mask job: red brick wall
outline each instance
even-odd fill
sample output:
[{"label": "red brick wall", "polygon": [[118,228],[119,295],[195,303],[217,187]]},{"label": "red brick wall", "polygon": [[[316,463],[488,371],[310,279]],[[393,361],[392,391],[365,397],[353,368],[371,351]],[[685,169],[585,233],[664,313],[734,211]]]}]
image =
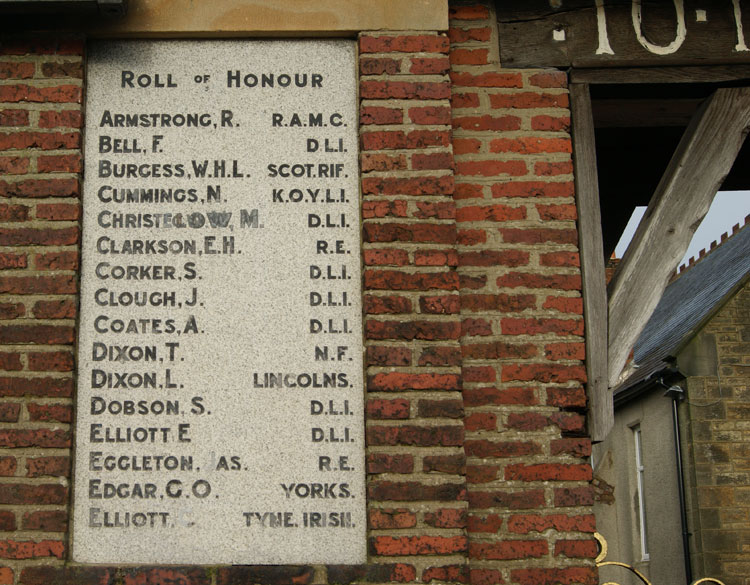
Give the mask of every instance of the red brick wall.
[{"label": "red brick wall", "polygon": [[480,584],[594,584],[589,449],[584,418],[582,319],[565,76],[554,71],[506,71],[493,61],[493,17],[487,4],[455,5],[449,34],[400,31],[359,35],[365,337],[367,373],[367,454],[370,563],[360,566],[222,567],[218,568],[84,567],[65,564],[74,361],[73,354],[77,281],[81,107],[83,43],[75,39],[2,39],[0,50],[0,298],[0,584],[237,585],[248,583],[456,582]]},{"label": "red brick wall", "polygon": [[462,326],[461,342],[469,507],[469,559],[473,584],[596,583],[593,500],[584,413],[586,407],[582,306],[571,155],[569,102],[565,74],[554,70],[512,70],[502,68],[493,57],[495,19],[489,3],[455,4],[451,10],[451,66],[455,167],[455,191]]}]

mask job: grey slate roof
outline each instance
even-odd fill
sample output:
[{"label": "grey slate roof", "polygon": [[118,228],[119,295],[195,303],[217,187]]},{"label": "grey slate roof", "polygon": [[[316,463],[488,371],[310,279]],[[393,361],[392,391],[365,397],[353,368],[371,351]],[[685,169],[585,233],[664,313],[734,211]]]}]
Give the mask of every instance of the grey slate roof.
[{"label": "grey slate roof", "polygon": [[660,301],[637,341],[634,350],[634,361],[639,367],[615,392],[625,389],[668,366],[664,360],[676,354],[706,322],[750,277],[750,223],[745,226],[672,282],[666,289]]}]

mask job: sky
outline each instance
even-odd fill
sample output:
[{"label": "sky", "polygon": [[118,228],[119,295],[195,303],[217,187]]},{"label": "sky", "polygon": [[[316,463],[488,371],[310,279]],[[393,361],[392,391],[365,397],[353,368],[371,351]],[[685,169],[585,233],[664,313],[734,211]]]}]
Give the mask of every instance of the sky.
[{"label": "sky", "polygon": [[[700,250],[705,248],[707,252],[712,241],[719,241],[722,234],[726,232],[731,232],[733,226],[738,223],[742,226],[746,216],[750,214],[750,191],[725,191],[717,193],[710,209],[699,227],[696,231],[688,249],[680,264],[686,264],[691,256],[697,257]],[[646,206],[636,208],[615,249],[618,259],[622,257],[646,208]]]}]

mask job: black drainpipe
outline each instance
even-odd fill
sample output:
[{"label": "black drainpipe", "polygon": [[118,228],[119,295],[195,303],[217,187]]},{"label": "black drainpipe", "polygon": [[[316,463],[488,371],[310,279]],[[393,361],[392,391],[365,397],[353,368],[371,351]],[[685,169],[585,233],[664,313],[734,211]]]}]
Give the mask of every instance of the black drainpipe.
[{"label": "black drainpipe", "polygon": [[678,407],[679,403],[684,397],[684,392],[682,388],[675,385],[668,387],[660,379],[660,383],[667,388],[665,395],[672,399],[672,410],[673,432],[677,470],[678,488],[681,522],[683,549],[683,554],[686,578],[686,583],[689,584],[693,582],[692,572],[689,539],[685,498],[685,489],[683,473]]}]

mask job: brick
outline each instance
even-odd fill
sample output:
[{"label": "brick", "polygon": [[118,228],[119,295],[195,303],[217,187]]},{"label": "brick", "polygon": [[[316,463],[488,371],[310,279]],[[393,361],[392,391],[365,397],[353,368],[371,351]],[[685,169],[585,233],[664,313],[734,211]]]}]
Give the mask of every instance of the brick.
[{"label": "brick", "polygon": [[365,219],[389,217],[407,217],[407,205],[406,201],[394,200],[396,201],[364,201],[362,204],[362,217]]},{"label": "brick", "polygon": [[540,254],[540,263],[542,266],[563,267],[580,267],[580,257],[578,252],[573,252],[563,251],[561,252],[552,252]]},{"label": "brick", "polygon": [[522,311],[526,309],[534,309],[536,306],[536,296],[527,294],[517,295],[512,295],[505,293],[499,294],[465,294],[461,296],[461,306],[463,310],[474,312],[499,311],[505,313]]},{"label": "brick", "polygon": [[531,125],[532,130],[539,131],[562,132],[570,132],[571,121],[569,116],[536,115],[538,116],[532,116]]},{"label": "brick", "polygon": [[47,456],[43,457],[27,458],[26,462],[27,468],[27,477],[43,477],[47,476],[56,477],[69,477],[71,464],[69,457],[63,456]]},{"label": "brick", "polygon": [[[263,583],[269,585],[306,585],[312,582],[314,574],[314,568],[307,566],[283,565],[257,565],[253,566],[234,566],[215,569],[211,572],[215,573],[216,585],[246,585],[250,583]],[[206,569],[187,569],[182,573],[175,573],[170,570],[168,575],[165,569],[158,569],[159,573],[154,574],[153,578],[130,582],[126,581],[123,585],[183,585],[209,585],[211,581]]]},{"label": "brick", "polygon": [[28,512],[23,515],[22,522],[22,530],[50,532],[66,532],[68,528],[68,516],[66,511],[51,510],[47,511],[42,511]]},{"label": "brick", "polygon": [[49,422],[55,422],[72,423],[72,406],[65,404],[44,404],[28,403],[27,408],[29,412],[30,420],[34,421]]},{"label": "brick", "polygon": [[77,288],[77,283],[76,279],[73,275],[61,274],[60,275],[44,276],[0,276],[0,293],[11,294],[71,294],[76,292]]},{"label": "brick", "polygon": [[467,29],[450,27],[449,30],[448,35],[451,44],[456,43],[463,43],[471,41],[488,41],[491,37],[491,29],[488,27],[466,28]]},{"label": "brick", "polygon": [[570,488],[554,488],[554,507],[594,506],[593,488],[589,486]]},{"label": "brick", "polygon": [[13,156],[2,156],[0,159],[0,173],[7,175],[13,175],[28,173],[30,159],[25,157]]},{"label": "brick", "polygon": [[377,346],[369,345],[366,351],[366,364],[376,366],[407,366],[411,364],[412,351],[410,348],[386,346]]},{"label": "brick", "polygon": [[519,160],[511,161],[489,160],[477,160],[475,161],[463,161],[456,164],[457,173],[462,175],[481,176],[500,176],[504,175],[517,176],[521,176],[527,173],[526,162]]},{"label": "brick", "polygon": [[0,222],[22,222],[28,220],[29,207],[24,205],[4,204],[0,204]]},{"label": "brick", "polygon": [[417,210],[412,216],[419,219],[455,219],[456,210],[455,203],[452,201],[416,201]]},{"label": "brick", "polygon": [[461,361],[461,351],[459,347],[445,346],[433,346],[424,348],[418,359],[418,366],[453,366],[460,365]]},{"label": "brick", "polygon": [[359,41],[360,52],[367,53],[404,52],[411,53],[422,52],[447,53],[449,49],[449,40],[446,36],[423,35],[376,36],[372,36],[367,35],[361,37]]},{"label": "brick", "polygon": [[419,75],[426,74],[444,74],[448,72],[450,68],[450,63],[448,57],[432,57],[428,58],[424,57],[412,57],[409,71],[410,73]]},{"label": "brick", "polygon": [[429,243],[441,243],[450,244],[455,242],[456,236],[455,226],[450,224],[402,223],[374,223],[366,222],[363,227],[363,238],[365,242],[374,243],[406,242]]},{"label": "brick", "polygon": [[522,413],[510,413],[506,422],[506,427],[523,431],[538,431],[548,426],[550,422],[548,417],[538,412],[526,412]]},{"label": "brick", "polygon": [[39,128],[82,128],[82,114],[80,110],[64,110],[62,111],[41,111],[39,115]]},{"label": "brick", "polygon": [[569,342],[567,343],[561,343],[545,344],[545,358],[551,360],[581,360],[585,359],[585,343],[580,343]]},{"label": "brick", "polygon": [[115,570],[110,568],[91,566],[86,567],[80,566],[54,565],[36,565],[32,566],[25,566],[22,570],[19,581],[24,585],[92,585],[112,582],[115,578]]},{"label": "brick", "polygon": [[[0,303],[0,320],[12,320],[25,315],[25,306],[21,303]],[[9,330],[4,327],[0,327],[0,333],[4,330]]]},{"label": "brick", "polygon": [[452,290],[458,290],[458,275],[454,272],[426,273],[409,273],[383,270],[379,271],[367,270],[364,275],[364,285],[367,290],[429,290],[433,289]]},{"label": "brick", "polygon": [[550,446],[550,453],[553,455],[567,454],[575,457],[584,458],[590,456],[591,452],[591,440],[588,438],[564,438],[551,441]]},{"label": "brick", "polygon": [[449,418],[458,419],[462,418],[464,413],[462,400],[457,400],[449,399],[447,400],[419,400],[418,405],[418,416],[422,418]]},{"label": "brick", "polygon": [[63,85],[48,87],[38,87],[22,84],[0,86],[0,102],[22,102],[45,103],[81,103],[82,99],[82,88],[74,85]]},{"label": "brick", "polygon": [[380,556],[432,555],[443,554],[453,554],[462,552],[467,549],[467,540],[465,536],[436,536],[424,535],[422,536],[405,536],[401,537],[385,536],[374,537],[370,539],[370,547],[372,554]]},{"label": "brick", "polygon": [[452,65],[483,65],[488,64],[489,53],[488,49],[455,49],[450,52],[450,61]]},{"label": "brick", "polygon": [[453,168],[453,158],[452,154],[447,152],[443,153],[419,154],[414,154],[411,158],[411,168],[414,170],[448,170]]},{"label": "brick", "polygon": [[72,354],[69,352],[34,352],[28,354],[28,358],[29,370],[36,371],[72,371],[74,363]]},{"label": "brick", "polygon": [[505,510],[533,509],[545,506],[544,490],[539,489],[531,490],[503,491],[473,491],[469,493],[469,501],[470,509],[478,509],[497,508]]},{"label": "brick", "polygon": [[509,152],[525,154],[556,153],[570,153],[572,150],[572,145],[569,138],[520,137],[518,138],[501,138],[490,141],[489,151],[495,153],[504,153]]},{"label": "brick", "polygon": [[553,182],[531,181],[520,181],[516,182],[495,183],[491,188],[493,198],[528,197],[564,197],[568,198],[574,196],[574,184],[571,182]]},{"label": "brick", "polygon": [[520,118],[508,115],[504,116],[493,116],[486,114],[485,115],[453,117],[452,124],[454,129],[474,131],[508,131],[519,130],[521,123]]},{"label": "brick", "polygon": [[[40,132],[24,131],[22,132],[0,133],[0,150],[20,150],[33,148],[37,148],[43,150],[68,149],[77,148],[80,146],[80,133],[76,132]],[[0,95],[2,92],[2,86],[0,86]]]},{"label": "brick", "polygon": [[429,526],[437,528],[463,528],[466,524],[466,512],[464,509],[450,508],[442,508],[432,512],[426,512],[424,516],[424,522]]},{"label": "brick", "polygon": [[489,18],[489,10],[485,5],[476,4],[478,5],[452,6],[449,10],[449,18],[453,20],[483,20]]},{"label": "brick", "polygon": [[458,295],[447,295],[445,296],[438,296],[420,297],[420,312],[427,314],[455,314],[460,312],[460,303]]},{"label": "brick", "polygon": [[480,106],[480,102],[478,94],[474,93],[458,93],[454,92],[451,98],[451,105],[453,109],[470,108],[475,108]]},{"label": "brick", "polygon": [[468,484],[479,484],[492,482],[497,479],[499,468],[498,466],[480,465],[467,465],[466,472],[466,480]]},{"label": "brick", "polygon": [[362,58],[360,61],[360,73],[363,75],[397,74],[401,72],[401,60],[389,58]]},{"label": "brick", "polygon": [[535,335],[548,333],[552,333],[559,336],[575,335],[583,336],[583,321],[579,319],[546,319],[542,318],[534,319],[512,318],[502,318],[500,322],[502,333],[508,335]]},{"label": "brick", "polygon": [[362,181],[362,190],[364,194],[391,195],[450,195],[454,189],[454,180],[452,174],[442,176],[422,176],[405,178],[401,177],[365,177]]},{"label": "brick", "polygon": [[446,373],[428,373],[385,372],[369,376],[367,382],[368,390],[381,392],[408,391],[415,390],[419,391],[428,390],[461,390],[461,379],[459,375]]},{"label": "brick", "polygon": [[519,457],[540,454],[541,450],[540,446],[534,442],[524,441],[491,441],[483,439],[484,440],[467,440],[464,445],[467,456],[478,457],[493,457],[498,458],[515,457]]},{"label": "brick", "polygon": [[473,413],[464,418],[465,427],[467,432],[482,431],[482,430],[493,431],[497,429],[497,416],[493,413]]},{"label": "brick", "polygon": [[443,566],[429,567],[422,572],[422,583],[429,583],[434,580],[443,582],[446,581],[456,583],[469,583],[469,573],[467,565],[447,565]]},{"label": "brick", "polygon": [[327,582],[331,585],[349,585],[355,582],[380,583],[389,582],[410,582],[416,580],[416,570],[414,566],[406,563],[370,563],[366,565],[335,565],[327,567]]},{"label": "brick", "polygon": [[555,310],[561,312],[582,315],[583,311],[582,299],[578,297],[563,297],[547,296],[542,308]]},{"label": "brick", "polygon": [[427,473],[433,472],[462,475],[465,471],[465,457],[462,455],[428,455],[423,458],[423,471]]},{"label": "brick", "polygon": [[20,353],[16,352],[0,352],[0,369],[7,371],[15,371],[23,369],[23,366],[20,359]]},{"label": "brick", "polygon": [[[480,152],[481,146],[480,140],[473,138],[454,138],[453,143],[453,150],[455,155],[467,154],[471,154]],[[479,195],[474,195],[481,197],[481,186],[479,186]],[[458,184],[456,187],[456,194],[458,191]]]},{"label": "brick", "polygon": [[491,108],[502,109],[557,108],[569,108],[569,102],[568,95],[564,93],[559,94],[524,92],[525,93],[505,94],[492,94],[489,96]]},{"label": "brick", "polygon": [[499,341],[494,342],[467,344],[463,344],[461,349],[463,357],[467,359],[474,359],[491,360],[507,358],[527,359],[536,356],[537,350],[535,346],[531,344],[513,344]]},{"label": "brick", "polygon": [[451,123],[451,108],[443,106],[426,106],[422,107],[410,107],[408,110],[409,117],[412,123],[423,125],[447,125]]},{"label": "brick", "polygon": [[484,560],[509,560],[535,558],[540,558],[547,555],[548,551],[548,545],[546,541],[540,540],[506,540],[506,541],[486,543],[482,542],[472,542],[469,548],[469,557]]},{"label": "brick", "polygon": [[366,314],[389,314],[410,313],[412,310],[412,305],[410,300],[404,297],[394,296],[379,296],[365,295],[364,300],[364,309]]},{"label": "brick", "polygon": [[[76,270],[78,267],[78,251],[54,251],[35,255],[35,267],[39,270]],[[65,207],[75,207],[77,216],[80,209],[77,205],[71,206]],[[40,207],[48,207],[40,204],[37,208],[37,214]]]},{"label": "brick", "polygon": [[466,252],[459,254],[459,266],[508,266],[515,267],[529,264],[529,256],[528,252],[514,249],[508,250],[487,250]]},{"label": "brick", "polygon": [[[32,309],[34,316],[41,319],[66,319],[75,318],[76,312],[76,307],[74,301],[70,300],[61,300],[57,301],[39,301],[35,303]],[[54,339],[61,339],[61,341],[48,341],[41,335],[33,337],[41,343],[71,343],[72,341],[66,341],[69,328],[56,326],[29,326],[28,331],[29,334],[39,333],[49,330],[55,333]]]},{"label": "brick", "polygon": [[59,178],[54,179],[31,179],[12,183],[0,180],[0,196],[9,197],[33,198],[46,197],[65,197],[78,196],[79,192],[79,184],[77,179]]},{"label": "brick", "polygon": [[388,249],[365,249],[363,252],[363,260],[365,265],[388,265],[403,266],[409,263],[408,253],[404,250]]},{"label": "brick", "polygon": [[534,74],[529,77],[529,83],[530,85],[542,88],[567,88],[567,73],[560,71],[558,72],[547,72]]},{"label": "brick", "polygon": [[0,270],[22,268],[27,268],[27,258],[26,254],[22,253],[4,252],[6,253],[0,253]]},{"label": "brick", "polygon": [[58,484],[9,484],[5,483],[0,485],[0,503],[6,505],[35,505],[54,504],[58,505],[65,504],[67,500],[67,488]]},{"label": "brick", "polygon": [[462,320],[461,326],[461,336],[487,336],[492,335],[492,327],[490,323],[483,319],[473,319],[470,318]]},{"label": "brick", "polygon": [[579,434],[583,434],[585,431],[585,419],[583,416],[576,413],[557,412],[550,415],[549,419],[551,423],[557,425],[564,433]]},{"label": "brick", "polygon": [[514,405],[514,404],[531,406],[537,404],[537,400],[533,389],[524,387],[518,388],[509,388],[499,389],[491,387],[489,388],[482,388],[464,389],[463,394],[465,405],[469,407],[492,405]]},{"label": "brick", "polygon": [[82,168],[82,162],[80,154],[67,154],[69,155],[40,156],[37,161],[37,168],[39,173],[50,173],[59,172],[74,173],[81,172]]},{"label": "brick", "polygon": [[29,126],[29,112],[26,110],[4,109],[0,111],[0,127],[10,127]]},{"label": "brick", "polygon": [[34,76],[35,66],[33,62],[20,62],[0,61],[0,79],[27,79]]},{"label": "brick", "polygon": [[442,250],[418,250],[414,252],[414,264],[417,266],[458,266],[458,256],[454,249],[444,249]]},{"label": "brick", "polygon": [[362,151],[373,150],[396,149],[402,149],[407,147],[407,141],[406,132],[400,131],[370,131],[362,133],[360,139]]},{"label": "brick", "polygon": [[555,543],[554,552],[554,556],[565,556],[569,558],[595,558],[598,554],[598,542],[593,540],[559,540]]},{"label": "brick", "polygon": [[440,81],[436,82],[426,81],[411,82],[401,81],[363,80],[360,84],[360,94],[363,99],[404,99],[437,100],[450,98],[451,90],[449,83]]},{"label": "brick", "polygon": [[370,528],[375,529],[399,529],[416,527],[417,517],[415,513],[403,508],[371,508],[368,513],[368,520]]},{"label": "brick", "polygon": [[390,473],[412,473],[414,468],[414,460],[412,454],[398,454],[376,453],[370,453],[367,457],[367,473],[371,474]]},{"label": "brick", "polygon": [[[504,221],[521,220],[526,218],[526,207],[515,207],[502,204],[493,204],[495,205],[473,206],[468,206],[457,209],[456,214],[456,222],[484,221],[493,221],[500,222]],[[525,258],[528,262],[528,254],[515,250],[510,250],[503,253],[513,255],[520,259]],[[489,251],[486,254],[491,255]],[[468,256],[471,258],[475,256]]]},{"label": "brick", "polygon": [[568,175],[573,173],[573,166],[571,161],[555,162],[539,161],[534,164],[534,173],[538,176],[551,176]]},{"label": "brick", "polygon": [[522,569],[512,569],[510,576],[512,582],[521,585],[595,585],[599,582],[596,568],[592,567],[567,567],[565,568],[544,568]]},{"label": "brick", "polygon": [[577,219],[577,212],[575,204],[567,204],[565,205],[537,205],[536,207],[540,217],[540,219],[547,221],[560,220],[566,220],[573,221]]},{"label": "brick", "polygon": [[0,459],[0,476],[7,477],[15,475],[17,467],[17,461],[15,457],[11,456],[2,456]]},{"label": "brick", "polygon": [[408,419],[410,414],[410,402],[405,399],[398,398],[396,399],[371,399],[367,401],[366,408],[366,415],[368,419],[378,420],[391,419]]},{"label": "brick", "polygon": [[503,573],[499,570],[495,569],[470,569],[470,583],[473,585],[502,585],[506,583],[503,577]]},{"label": "brick", "polygon": [[27,246],[40,245],[57,246],[72,245],[77,243],[79,239],[79,227],[70,227],[59,229],[47,229],[26,228],[6,229],[0,231],[0,245],[5,246]]},{"label": "brick", "polygon": [[441,147],[447,147],[451,145],[452,134],[450,130],[416,130],[409,132],[406,136],[406,148],[414,149],[418,148]]},{"label": "brick", "polygon": [[437,485],[427,485],[417,482],[407,482],[373,481],[368,484],[368,498],[372,501],[458,501],[466,499],[466,491],[462,484],[444,483]]},{"label": "brick", "polygon": [[65,548],[63,543],[59,541],[43,540],[38,542],[30,541],[0,540],[0,558],[20,560],[49,557],[63,558]]},{"label": "brick", "polygon": [[479,229],[466,229],[464,230],[459,230],[457,234],[457,241],[460,245],[469,246],[481,244],[486,242],[486,234],[485,230]]},{"label": "brick", "polygon": [[50,448],[69,448],[71,444],[71,432],[57,429],[17,429],[7,428],[5,429],[0,429],[0,447],[5,448],[25,448],[29,447]]},{"label": "brick", "polygon": [[[455,86],[464,87],[479,87],[502,88],[523,88],[523,83],[521,73],[502,73],[488,72],[475,74],[468,72],[462,72],[452,71],[450,75],[452,81]],[[493,95],[489,95],[492,100]]]},{"label": "brick", "polygon": [[494,382],[496,379],[496,372],[494,366],[466,366],[462,368],[462,374],[464,382],[472,383],[487,382]]},{"label": "brick", "polygon": [[408,162],[406,156],[402,154],[398,155],[389,155],[377,153],[363,153],[360,158],[362,171],[363,173],[377,171],[382,172],[387,171],[408,169]]},{"label": "brick", "polygon": [[535,381],[561,383],[572,381],[585,382],[586,380],[585,366],[553,364],[509,364],[502,367],[502,382],[515,381]]},{"label": "brick", "polygon": [[488,514],[484,516],[479,516],[473,514],[468,517],[467,530],[471,533],[483,533],[496,534],[503,524],[503,518],[495,514]]},{"label": "brick", "polygon": [[460,325],[455,322],[421,321],[376,321],[371,319],[365,323],[365,335],[367,339],[384,340],[389,339],[410,341],[415,339],[426,340],[443,340],[458,339],[461,333]]},{"label": "brick", "polygon": [[[17,529],[17,525],[15,515],[12,511],[0,511],[0,530],[5,531],[14,531]],[[11,577],[10,581],[6,580],[7,572],[3,572],[3,568],[0,568],[0,585],[6,584],[11,585],[14,583]]]},{"label": "brick", "polygon": [[[0,396],[33,396],[56,397],[70,397],[72,394],[72,378],[31,378],[9,377],[0,377]],[[33,433],[34,431],[29,429],[28,432]]]},{"label": "brick", "polygon": [[547,394],[546,405],[555,406],[565,408],[586,407],[586,393],[581,387],[569,388],[563,388],[551,387],[547,389]]},{"label": "brick", "polygon": [[542,463],[533,465],[520,464],[508,465],[505,469],[505,480],[510,481],[591,481],[593,478],[593,473],[590,465],[580,464]]},{"label": "brick", "polygon": [[542,515],[530,514],[513,515],[508,518],[507,527],[509,532],[519,534],[527,534],[533,532],[543,533],[551,529],[560,532],[585,532],[592,533],[596,531],[596,522],[593,514],[568,516],[564,514],[558,514]]}]

